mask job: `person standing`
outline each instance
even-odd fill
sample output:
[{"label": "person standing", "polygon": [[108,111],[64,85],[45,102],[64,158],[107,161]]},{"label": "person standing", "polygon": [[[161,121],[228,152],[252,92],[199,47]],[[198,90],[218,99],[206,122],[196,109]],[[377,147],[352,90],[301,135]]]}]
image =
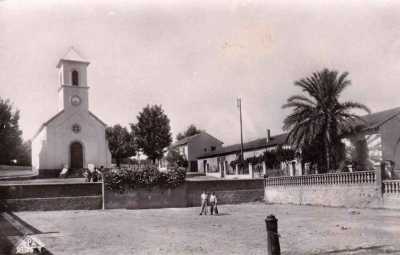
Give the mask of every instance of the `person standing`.
[{"label": "person standing", "polygon": [[210,212],[212,216],[215,213],[216,216],[218,214],[217,203],[217,198],[215,194],[215,192],[211,192],[213,193],[211,194],[209,199],[210,205]]},{"label": "person standing", "polygon": [[207,215],[207,195],[205,191],[203,191],[201,195],[201,210],[200,214],[201,216],[204,212],[205,215]]},{"label": "person standing", "polygon": [[92,180],[92,173],[89,169],[85,169],[83,174],[85,178],[86,183],[87,182],[91,182]]}]

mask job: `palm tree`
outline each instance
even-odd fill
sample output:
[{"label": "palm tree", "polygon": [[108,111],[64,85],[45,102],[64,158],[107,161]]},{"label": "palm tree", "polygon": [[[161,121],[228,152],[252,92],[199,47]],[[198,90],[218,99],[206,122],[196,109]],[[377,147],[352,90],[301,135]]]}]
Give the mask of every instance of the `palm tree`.
[{"label": "palm tree", "polygon": [[295,85],[301,88],[305,95],[295,95],[288,98],[286,103],[281,108],[290,108],[294,110],[285,118],[283,129],[289,131],[288,138],[288,142],[297,149],[314,144],[319,141],[322,145],[321,151],[323,151],[326,170],[330,170],[330,163],[332,148],[339,139],[340,135],[351,130],[355,120],[361,120],[359,116],[351,112],[353,109],[360,109],[370,113],[369,109],[364,105],[353,101],[339,102],[339,98],[344,89],[350,85],[351,81],[347,79],[348,73],[346,72],[340,74],[336,71],[326,69],[314,73],[309,77],[295,81]]}]

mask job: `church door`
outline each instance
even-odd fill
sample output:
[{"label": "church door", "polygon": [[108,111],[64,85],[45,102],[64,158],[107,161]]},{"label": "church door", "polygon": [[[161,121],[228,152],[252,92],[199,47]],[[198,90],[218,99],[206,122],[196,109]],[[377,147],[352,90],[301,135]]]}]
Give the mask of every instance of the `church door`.
[{"label": "church door", "polygon": [[81,143],[77,142],[73,142],[70,146],[70,158],[71,162],[70,167],[73,169],[78,169],[83,168],[83,148]]}]

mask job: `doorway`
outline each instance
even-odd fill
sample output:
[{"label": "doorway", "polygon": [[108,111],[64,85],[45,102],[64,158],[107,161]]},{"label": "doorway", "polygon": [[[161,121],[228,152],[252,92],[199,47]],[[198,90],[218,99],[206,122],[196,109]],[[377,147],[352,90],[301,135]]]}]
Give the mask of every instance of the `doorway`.
[{"label": "doorway", "polygon": [[81,143],[79,142],[73,142],[70,146],[70,168],[73,169],[79,169],[83,168],[83,147]]}]

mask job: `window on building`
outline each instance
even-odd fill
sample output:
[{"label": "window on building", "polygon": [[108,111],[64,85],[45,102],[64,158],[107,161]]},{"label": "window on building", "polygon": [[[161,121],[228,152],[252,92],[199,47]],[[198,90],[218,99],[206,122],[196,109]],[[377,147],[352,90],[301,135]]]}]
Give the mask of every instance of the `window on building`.
[{"label": "window on building", "polygon": [[74,70],[72,72],[72,85],[74,86],[78,86],[79,84],[79,75],[78,71]]},{"label": "window on building", "polygon": [[74,124],[72,127],[72,131],[75,133],[79,133],[81,130],[81,128],[79,124]]},{"label": "window on building", "polygon": [[213,151],[217,148],[215,146],[211,146],[211,151]]},{"label": "window on building", "polygon": [[209,165],[208,163],[208,172],[211,173],[218,173],[219,171],[219,167],[218,163],[216,164]]}]

